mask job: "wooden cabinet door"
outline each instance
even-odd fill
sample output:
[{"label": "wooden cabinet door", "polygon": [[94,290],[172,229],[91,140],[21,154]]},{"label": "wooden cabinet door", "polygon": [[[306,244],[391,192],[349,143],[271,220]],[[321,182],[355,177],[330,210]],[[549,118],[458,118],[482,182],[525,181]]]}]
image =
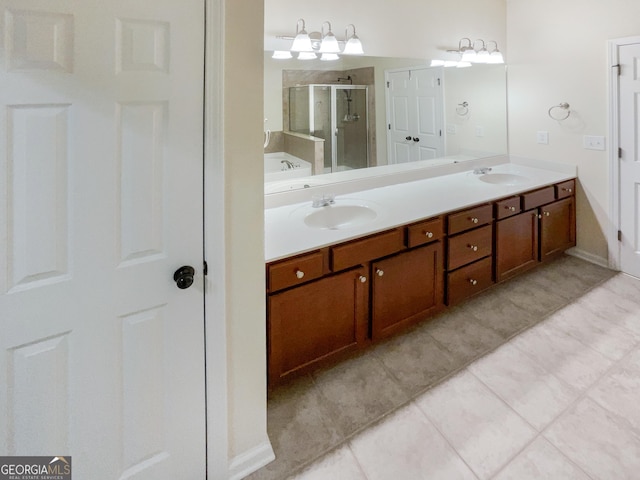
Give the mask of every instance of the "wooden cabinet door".
[{"label": "wooden cabinet door", "polygon": [[540,260],[543,261],[555,257],[576,244],[575,197],[569,197],[544,206],[540,208]]},{"label": "wooden cabinet door", "polygon": [[330,276],[272,295],[268,297],[268,359],[269,383],[273,386],[289,376],[306,371],[324,362],[329,362],[335,357],[358,348],[367,341],[368,325],[368,280],[364,266],[338,274]]},{"label": "wooden cabinet door", "polygon": [[496,222],[495,246],[496,250],[495,262],[496,274],[496,283],[516,275],[538,264],[538,212],[534,210],[513,216]]},{"label": "wooden cabinet door", "polygon": [[412,323],[419,321],[441,309],[443,305],[443,248],[440,242],[435,243],[399,254],[372,264],[372,339],[376,340],[390,335]]}]

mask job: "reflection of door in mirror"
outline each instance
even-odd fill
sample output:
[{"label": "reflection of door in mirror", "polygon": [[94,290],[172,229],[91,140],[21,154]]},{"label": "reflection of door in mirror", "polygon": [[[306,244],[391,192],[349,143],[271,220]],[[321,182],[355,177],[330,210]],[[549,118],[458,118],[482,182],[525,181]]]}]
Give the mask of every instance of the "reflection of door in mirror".
[{"label": "reflection of door in mirror", "polygon": [[443,100],[443,81],[444,77],[442,68],[418,67],[418,68],[390,70],[386,71],[387,97],[387,123],[389,127],[387,133],[388,159],[390,164],[403,163],[440,158],[444,156],[444,144],[443,129],[444,123]]}]

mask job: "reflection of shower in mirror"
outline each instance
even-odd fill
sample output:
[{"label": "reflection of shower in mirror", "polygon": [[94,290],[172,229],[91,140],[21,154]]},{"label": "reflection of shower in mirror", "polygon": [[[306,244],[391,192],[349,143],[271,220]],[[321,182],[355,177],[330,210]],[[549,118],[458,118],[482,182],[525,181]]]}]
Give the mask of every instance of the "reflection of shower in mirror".
[{"label": "reflection of shower in mirror", "polygon": [[351,107],[353,99],[351,98],[352,90],[342,90],[345,95],[347,104],[347,111],[343,118],[343,122],[354,122],[360,120],[360,115],[356,113],[351,113]]}]

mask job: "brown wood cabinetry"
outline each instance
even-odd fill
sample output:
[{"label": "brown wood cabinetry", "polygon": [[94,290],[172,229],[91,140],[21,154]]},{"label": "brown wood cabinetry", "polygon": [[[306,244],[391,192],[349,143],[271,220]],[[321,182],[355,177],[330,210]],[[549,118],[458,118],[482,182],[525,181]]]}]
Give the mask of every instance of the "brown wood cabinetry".
[{"label": "brown wood cabinetry", "polygon": [[453,305],[489,287],[493,282],[491,257],[493,249],[493,216],[494,206],[490,204],[485,204],[448,215],[447,257],[446,264],[447,271],[446,292],[446,305]]},{"label": "brown wood cabinetry", "polygon": [[269,383],[273,386],[289,376],[301,373],[324,362],[334,361],[342,355],[358,348],[367,341],[368,327],[368,285],[367,270],[361,267],[313,281],[303,285],[268,296],[268,359]]},{"label": "brown wood cabinetry", "polygon": [[568,197],[540,208],[540,261],[546,261],[561,254],[567,249],[576,245],[575,197]]},{"label": "brown wood cabinetry", "polygon": [[496,281],[503,281],[558,255],[575,244],[575,179],[468,208],[440,217],[424,219],[417,222],[267,264],[268,379],[271,386],[321,365],[331,363],[382,338],[392,335],[415,323],[488,288]]},{"label": "brown wood cabinetry", "polygon": [[502,281],[529,269],[541,262],[555,257],[576,244],[575,225],[575,181],[571,180],[550,187],[523,194],[522,199],[523,210],[528,205],[528,211],[509,218],[497,221],[495,228],[495,262],[496,282]]},{"label": "brown wood cabinetry", "polygon": [[372,263],[371,325],[373,341],[386,337],[409,325],[441,310],[443,305],[443,249],[440,241],[421,247]]}]

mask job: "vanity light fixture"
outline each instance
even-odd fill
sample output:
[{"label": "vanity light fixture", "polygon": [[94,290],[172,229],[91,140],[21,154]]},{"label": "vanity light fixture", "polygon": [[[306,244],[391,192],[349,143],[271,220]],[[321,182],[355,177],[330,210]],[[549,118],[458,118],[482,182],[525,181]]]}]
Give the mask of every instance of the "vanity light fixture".
[{"label": "vanity light fixture", "polygon": [[[343,54],[348,55],[363,55],[364,53],[361,41],[356,34],[356,30],[354,24],[349,24],[345,30],[345,39],[347,39],[346,44],[344,48]],[[348,30],[351,26],[353,30],[353,35],[348,36]]]},{"label": "vanity light fixture", "polygon": [[[331,23],[327,21],[324,21],[321,27],[321,32],[322,38],[321,43],[319,48],[319,52],[323,54],[336,54],[340,52],[340,47],[338,43],[337,39],[331,30]],[[328,24],[328,31],[325,35],[324,30],[324,26]]]},{"label": "vanity light fixture", "polygon": [[290,51],[286,50],[286,51],[277,50],[273,52],[272,58],[275,59],[289,59],[293,58],[293,57]]},{"label": "vanity light fixture", "polygon": [[[345,40],[339,40],[332,31],[331,23],[327,21],[323,22],[321,26],[321,32],[313,32],[307,33],[304,19],[298,19],[296,26],[296,32],[295,36],[276,36],[280,39],[293,40],[292,46],[290,48],[289,53],[297,53],[297,59],[304,60],[317,58],[316,52],[321,53],[321,60],[326,61],[339,60],[339,54],[350,55],[363,55],[364,51],[360,40],[356,34],[356,30],[354,24],[349,24],[345,30]],[[278,51],[273,54],[272,58],[277,59],[282,59],[293,58],[293,56],[286,56],[285,51]],[[353,30],[353,34],[348,36],[350,26]],[[325,26],[327,26],[327,31],[325,34]],[[345,46],[341,51],[341,45]]]},{"label": "vanity light fixture", "polygon": [[[477,39],[474,43],[468,37],[463,37],[459,42],[458,50],[447,50],[447,52],[460,54],[461,56],[460,62],[464,62],[466,67],[475,63],[496,64],[504,64],[504,59],[502,54],[498,49],[497,42],[493,40],[485,42],[483,39]],[[489,49],[487,48],[487,44],[494,44],[494,49]]]},{"label": "vanity light fixture", "polygon": [[[296,26],[296,34],[292,45],[290,49],[293,52],[311,52],[313,49],[310,36],[306,31],[306,27],[304,19],[298,19]],[[302,28],[299,30],[300,23],[302,23]]]}]

